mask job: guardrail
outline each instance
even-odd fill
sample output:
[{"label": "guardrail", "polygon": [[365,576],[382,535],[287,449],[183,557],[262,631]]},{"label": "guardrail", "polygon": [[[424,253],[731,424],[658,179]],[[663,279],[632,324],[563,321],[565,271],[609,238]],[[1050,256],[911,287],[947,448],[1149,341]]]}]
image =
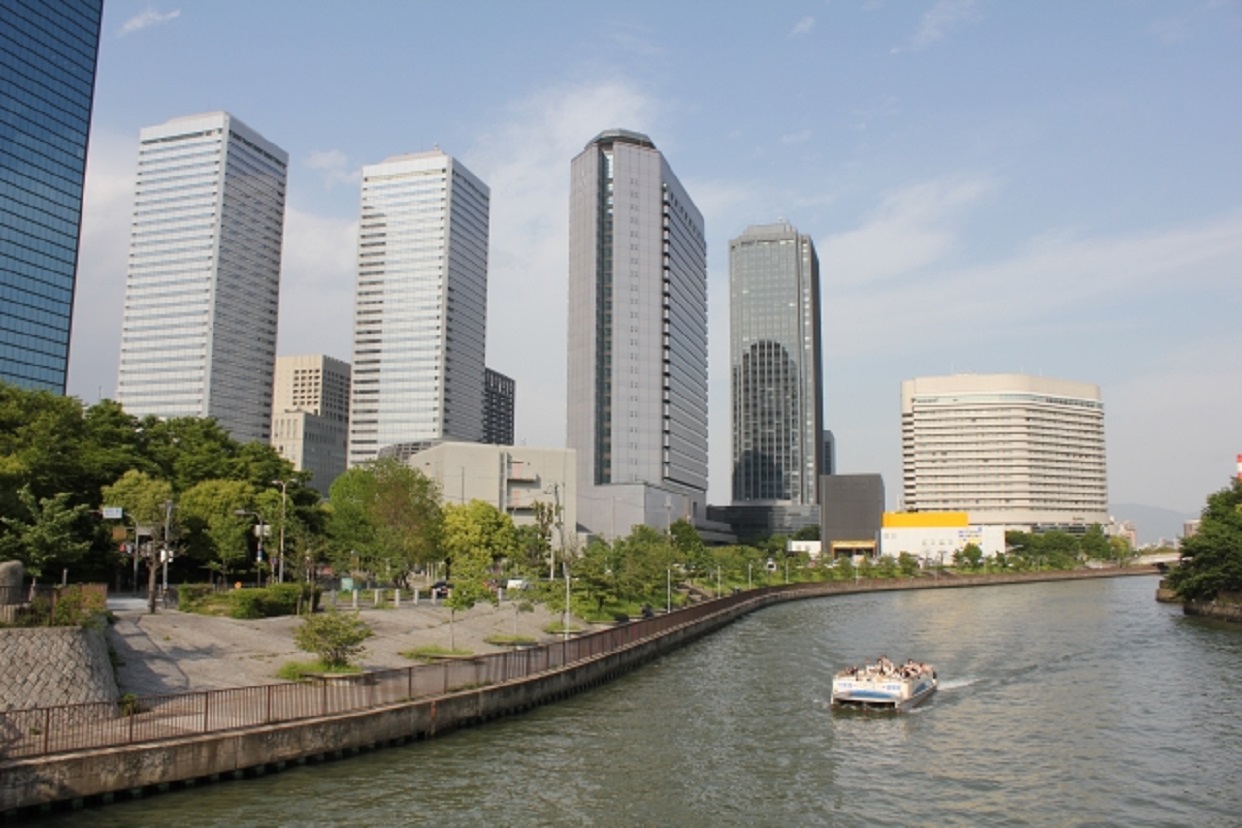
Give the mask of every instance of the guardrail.
[{"label": "guardrail", "polygon": [[535,647],[414,666],[333,677],[312,684],[286,683],[145,697],[125,696],[119,701],[0,711],[0,759],[16,759],[150,742],[330,716],[441,696],[462,690],[519,680],[609,654],[721,613],[752,610],[777,602],[799,598],[874,591],[957,587],[1099,577],[1127,574],[1149,574],[1153,571],[1137,568],[1131,570],[1054,572],[999,576],[956,576],[952,578],[808,583],[758,588],[702,602],[675,611]]},{"label": "guardrail", "polygon": [[0,711],[0,759],[20,759],[78,750],[105,748],[329,716],[444,695],[464,689],[514,681],[591,659],[747,602],[773,600],[763,589],[706,602],[665,614],[535,647],[408,667],[329,677],[310,683],[286,683],[145,697],[124,696],[119,701]]}]

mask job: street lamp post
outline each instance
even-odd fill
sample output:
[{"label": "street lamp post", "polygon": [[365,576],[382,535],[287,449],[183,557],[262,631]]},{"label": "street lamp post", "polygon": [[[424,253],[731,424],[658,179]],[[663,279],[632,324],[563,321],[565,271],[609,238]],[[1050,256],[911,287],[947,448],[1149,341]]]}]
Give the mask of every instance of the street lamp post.
[{"label": "street lamp post", "polygon": [[565,584],[565,610],[563,622],[563,638],[567,641],[569,637],[570,625],[570,613],[571,595],[570,576],[567,561],[563,557],[562,562]]},{"label": "street lamp post", "polygon": [[175,505],[170,501],[166,501],[163,505],[165,510],[165,514],[162,559],[162,594],[166,596],[168,587],[168,566],[172,553],[170,545],[170,534],[171,514]]},{"label": "street lamp post", "polygon": [[[555,482],[549,487],[544,487],[543,494],[551,493],[554,497],[554,509],[552,517],[557,531],[557,542],[561,550],[562,558],[565,559],[564,525],[563,514],[560,497],[561,483]],[[555,579],[555,548],[549,537],[549,579]]]},{"label": "street lamp post", "polygon": [[262,587],[261,574],[261,566],[263,562],[263,541],[265,525],[262,515],[256,511],[240,509],[234,511],[234,514],[239,517],[252,516],[258,521],[258,536],[256,555],[256,563],[257,567],[256,574],[256,578],[258,586]]},{"label": "street lamp post", "polygon": [[272,480],[271,483],[281,488],[281,504],[280,521],[278,537],[278,572],[277,577],[278,583],[283,582],[285,555],[285,537],[287,490],[289,483],[294,482],[292,479]]}]

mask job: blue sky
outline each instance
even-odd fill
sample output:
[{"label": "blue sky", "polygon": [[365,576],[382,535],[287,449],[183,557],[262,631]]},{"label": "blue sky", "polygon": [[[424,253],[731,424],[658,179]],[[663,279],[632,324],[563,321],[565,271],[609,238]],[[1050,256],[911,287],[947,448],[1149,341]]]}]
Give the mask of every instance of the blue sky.
[{"label": "blue sky", "polygon": [[350,357],[354,246],[361,165],[437,144],[490,184],[492,194],[488,364],[518,380],[517,440],[532,445],[564,445],[568,170],[570,160],[598,131],[618,126],[647,132],[664,154],[706,217],[710,286],[711,502],[726,501],[729,481],[727,244],[749,224],[786,219],[815,238],[821,261],[825,347],[825,422],[836,433],[841,473],[881,471],[892,507],[900,494],[899,382],[915,376],[1016,371],[1097,383],[1105,401],[1111,499],[1197,513],[1206,494],[1226,484],[1242,444],[1242,7],[1238,0],[941,0],[794,2],[278,2],[274,0],[107,0],[92,132],[69,390],[89,402],[114,393],[138,130],[177,116],[225,108],[290,154],[279,351]]}]

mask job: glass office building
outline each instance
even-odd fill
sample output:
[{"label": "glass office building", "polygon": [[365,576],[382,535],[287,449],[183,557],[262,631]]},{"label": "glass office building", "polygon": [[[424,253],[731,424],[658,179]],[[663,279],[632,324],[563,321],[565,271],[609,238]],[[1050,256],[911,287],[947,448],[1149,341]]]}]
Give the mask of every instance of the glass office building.
[{"label": "glass office building", "polygon": [[141,131],[122,333],[117,399],[130,414],[165,417],[212,417],[238,441],[267,441],[270,433],[285,198],[287,154],[229,113],[216,112],[180,118]]},{"label": "glass office building", "polygon": [[71,3],[0,0],[0,169],[0,380],[24,387],[65,393],[86,158],[103,0],[77,0]]},{"label": "glass office building", "polygon": [[817,484],[823,465],[821,326],[818,258],[811,238],[785,223],[753,226],[730,242],[730,345],[731,367],[733,502],[774,501],[805,505],[817,504]]},{"label": "glass office building", "polygon": [[386,448],[440,439],[478,442],[483,438],[485,399],[484,380],[490,189],[460,162],[437,150],[399,156],[363,168],[358,248],[350,419],[349,465],[376,458]]}]

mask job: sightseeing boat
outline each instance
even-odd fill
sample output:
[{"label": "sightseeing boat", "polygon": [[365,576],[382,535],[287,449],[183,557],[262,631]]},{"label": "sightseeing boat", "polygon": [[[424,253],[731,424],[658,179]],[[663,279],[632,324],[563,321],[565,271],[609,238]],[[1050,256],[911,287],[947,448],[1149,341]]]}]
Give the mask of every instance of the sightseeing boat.
[{"label": "sightseeing boat", "polygon": [[896,665],[883,656],[877,662],[859,667],[851,667],[837,673],[833,679],[831,703],[832,707],[905,711],[915,707],[936,691],[938,680],[934,667],[911,660],[902,665]]}]

